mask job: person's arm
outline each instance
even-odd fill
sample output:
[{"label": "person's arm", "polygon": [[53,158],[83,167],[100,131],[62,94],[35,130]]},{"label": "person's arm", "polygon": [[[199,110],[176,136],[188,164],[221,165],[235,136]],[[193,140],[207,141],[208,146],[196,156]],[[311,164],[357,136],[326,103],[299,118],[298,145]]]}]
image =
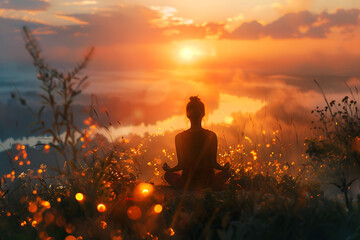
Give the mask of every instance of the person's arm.
[{"label": "person's arm", "polygon": [[183,170],[183,160],[182,153],[180,145],[179,135],[178,134],[175,138],[175,144],[177,155],[178,160],[178,164],[172,168],[169,167],[167,163],[164,163],[163,168],[166,172],[174,172]]},{"label": "person's arm", "polygon": [[217,137],[215,133],[214,134],[212,137],[211,146],[211,161],[213,165],[213,168],[219,170],[228,170],[230,166],[230,165],[231,164],[227,163],[223,166],[220,165],[217,161]]},{"label": "person's arm", "polygon": [[178,163],[175,167],[171,168],[169,167],[167,163],[164,163],[163,168],[166,172],[174,172],[182,170],[182,168]]}]

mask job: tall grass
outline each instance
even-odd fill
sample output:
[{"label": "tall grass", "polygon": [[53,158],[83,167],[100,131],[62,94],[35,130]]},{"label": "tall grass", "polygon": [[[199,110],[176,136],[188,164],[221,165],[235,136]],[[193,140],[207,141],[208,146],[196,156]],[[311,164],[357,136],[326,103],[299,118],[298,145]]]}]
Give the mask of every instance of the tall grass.
[{"label": "tall grass", "polygon": [[329,101],[318,82],[315,81],[323,95],[326,106],[322,107],[317,107],[312,111],[317,121],[313,123],[313,130],[316,137],[306,141],[307,145],[306,153],[310,156],[314,164],[313,165],[322,175],[322,177],[335,186],[343,193],[347,208],[351,210],[351,206],[350,190],[352,185],[357,179],[359,175],[360,157],[360,119],[358,102],[359,96],[357,88],[355,88],[355,93],[348,85],[350,96],[345,96],[339,103],[335,100]]}]

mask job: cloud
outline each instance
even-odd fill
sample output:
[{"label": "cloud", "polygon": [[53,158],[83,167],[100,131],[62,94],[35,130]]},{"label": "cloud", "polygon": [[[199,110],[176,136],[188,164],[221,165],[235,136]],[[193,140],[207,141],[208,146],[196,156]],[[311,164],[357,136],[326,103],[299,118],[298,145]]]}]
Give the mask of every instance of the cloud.
[{"label": "cloud", "polygon": [[[71,46],[74,48],[91,45],[99,47],[117,44],[148,44],[150,43],[159,44],[188,39],[203,39],[208,36],[218,36],[222,34],[224,27],[224,23],[206,23],[199,25],[193,24],[192,19],[185,19],[174,15],[177,9],[169,8],[149,8],[137,5],[138,6],[117,6],[110,9],[99,9],[95,12],[90,13],[68,14],[61,12],[57,12],[53,16],[55,21],[64,20],[72,24],[61,26],[50,26],[49,32],[55,33],[50,36],[41,39],[53,43],[61,41],[62,45]],[[6,18],[18,19],[22,25],[32,25],[30,19],[34,19],[28,14],[23,16],[16,13],[17,11],[3,9],[1,15],[0,24],[4,25],[8,24]],[[79,1],[77,2],[71,2],[71,4],[91,4],[96,1]],[[14,25],[10,24],[6,28],[12,28],[14,32],[19,30],[18,24]],[[43,25],[49,25],[44,22]],[[20,21],[22,17],[24,21]]]},{"label": "cloud", "polygon": [[64,15],[59,13],[57,14],[56,15],[57,19],[58,18],[67,20],[75,24],[83,24],[81,25],[89,24],[87,22],[79,20],[78,18],[72,16]]},{"label": "cloud", "polygon": [[17,65],[24,65],[24,60],[28,63],[30,63],[30,59],[26,51],[24,45],[24,41],[21,32],[23,26],[27,26],[35,31],[40,34],[48,33],[48,31],[51,31],[51,27],[47,25],[40,23],[29,22],[24,20],[18,19],[14,19],[4,18],[0,17],[0,60],[1,64],[0,69],[5,72],[8,72],[12,70],[2,66],[14,63]]},{"label": "cloud", "polygon": [[76,6],[91,5],[95,5],[99,2],[95,1],[90,1],[92,0],[88,1],[87,0],[83,1],[77,1],[67,2],[63,3],[63,5],[68,6]]},{"label": "cloud", "polygon": [[29,22],[25,20],[4,18],[0,18],[0,42],[5,43],[0,46],[2,52],[0,62],[22,62],[30,60],[22,47],[24,43],[21,34],[22,25],[28,26],[34,33],[44,49],[44,57],[62,65],[71,65],[82,56],[88,47],[96,46],[96,59],[100,59],[94,65],[101,69],[110,69],[150,68],[169,65],[174,63],[173,49],[170,44],[174,41],[193,39],[203,39],[207,36],[215,36],[221,33],[224,24],[208,23],[202,25],[184,24],[171,24],[163,27],[159,27],[153,24],[153,20],[161,17],[158,12],[151,9],[139,6],[117,7],[112,10],[100,10],[94,13],[67,15],[63,13],[56,13],[55,17],[70,20],[73,24],[65,26],[53,26],[45,24]]},{"label": "cloud", "polygon": [[328,34],[332,32],[332,28],[337,27],[341,28],[345,31],[351,31],[351,28],[359,26],[360,9],[355,9],[347,10],[339,9],[334,13],[323,12],[319,14],[315,14],[308,11],[303,11],[296,13],[288,13],[270,23],[264,25],[256,21],[250,22],[246,22],[242,24],[232,32],[228,34],[224,34],[223,38],[240,39],[259,39],[265,37],[270,37],[276,39],[303,38],[326,38]]},{"label": "cloud", "polygon": [[109,122],[116,123],[118,120],[123,126],[130,125],[138,125],[144,123],[145,125],[154,124],[159,121],[165,120],[175,115],[184,115],[186,103],[188,102],[190,96],[199,95],[204,101],[206,105],[206,110],[209,114],[218,108],[220,91],[202,83],[190,82],[179,79],[167,80],[157,80],[151,79],[158,77],[154,73],[146,77],[149,79],[136,80],[132,78],[131,83],[125,83],[119,84],[119,89],[115,86],[113,82],[106,83],[112,86],[113,90],[109,90],[106,94],[101,93],[97,94],[98,102],[96,108],[106,116],[105,111],[109,112],[110,120],[106,117],[101,119],[105,123]]},{"label": "cloud", "polygon": [[57,13],[56,17],[71,21],[74,24],[60,27],[53,26],[51,30],[56,33],[43,39],[46,41],[53,42],[61,40],[62,44],[75,47],[87,45],[93,45],[98,47],[119,44],[148,44],[152,43],[156,44],[167,43],[174,41],[193,39],[203,39],[208,36],[218,36],[222,34],[224,27],[224,23],[207,23],[200,25],[189,23],[185,20],[178,17],[174,17],[163,20],[160,12],[152,9],[140,6],[125,6],[121,7],[117,7],[111,10],[100,10],[95,13],[71,14]]},{"label": "cloud", "polygon": [[10,35],[12,36],[10,37],[14,37],[14,35],[20,35],[18,34],[22,26],[26,25],[32,28],[44,27],[45,25],[43,24],[30,22],[23,20],[17,19],[13,19],[0,17],[0,36],[3,37]]},{"label": "cloud", "polygon": [[45,40],[52,41],[55,39],[60,39],[64,45],[71,45],[77,47],[87,45],[93,45],[98,47],[116,44],[131,43],[131,44],[142,43],[160,43],[166,41],[166,37],[163,33],[163,29],[156,27],[152,24],[152,21],[160,17],[158,12],[141,6],[133,6],[131,7],[117,7],[112,10],[102,10],[95,13],[74,14],[70,15],[62,14],[57,14],[56,17],[72,21],[74,24],[63,27],[53,27],[56,34],[45,39]]},{"label": "cloud", "polygon": [[256,21],[251,21],[253,22],[246,22],[241,25],[237,28],[229,35],[227,36],[230,38],[236,38],[253,39],[257,39],[264,36],[264,29],[265,27],[263,25]]},{"label": "cloud", "polygon": [[21,10],[40,11],[44,11],[50,7],[50,3],[46,0],[25,0],[27,1],[19,0],[0,0],[0,8],[4,9]]}]

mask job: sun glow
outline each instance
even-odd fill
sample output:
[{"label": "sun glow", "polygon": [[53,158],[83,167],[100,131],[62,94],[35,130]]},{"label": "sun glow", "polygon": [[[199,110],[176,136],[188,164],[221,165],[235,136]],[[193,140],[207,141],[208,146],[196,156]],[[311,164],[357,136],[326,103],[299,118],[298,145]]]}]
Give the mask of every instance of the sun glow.
[{"label": "sun glow", "polygon": [[179,55],[181,59],[181,60],[189,62],[189,61],[193,61],[200,57],[202,54],[203,53],[199,50],[193,47],[185,47],[181,49],[180,48]]}]

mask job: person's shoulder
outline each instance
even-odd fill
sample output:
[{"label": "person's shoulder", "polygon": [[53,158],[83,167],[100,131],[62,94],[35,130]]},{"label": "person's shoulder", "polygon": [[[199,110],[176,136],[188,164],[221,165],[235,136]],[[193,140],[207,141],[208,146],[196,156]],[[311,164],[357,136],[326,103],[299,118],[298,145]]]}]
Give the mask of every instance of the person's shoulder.
[{"label": "person's shoulder", "polygon": [[213,131],[206,129],[204,129],[207,135],[213,137],[218,137],[216,135]]},{"label": "person's shoulder", "polygon": [[186,134],[187,134],[187,132],[188,130],[181,132],[176,135],[175,138],[176,139],[180,138]]}]

